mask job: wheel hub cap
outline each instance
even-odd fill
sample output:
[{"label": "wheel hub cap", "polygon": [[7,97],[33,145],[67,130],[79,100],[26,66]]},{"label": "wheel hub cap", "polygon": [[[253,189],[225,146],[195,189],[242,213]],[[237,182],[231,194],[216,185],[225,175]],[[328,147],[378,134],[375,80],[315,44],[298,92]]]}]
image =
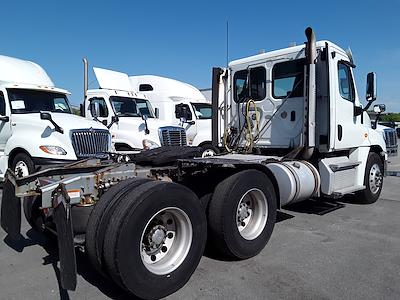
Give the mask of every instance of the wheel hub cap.
[{"label": "wheel hub cap", "polygon": [[185,212],[178,208],[167,208],[161,210],[151,218],[143,230],[140,249],[142,261],[145,267],[154,274],[161,275],[167,274],[179,267],[186,257],[189,251],[192,242],[193,234],[193,229],[189,218]]},{"label": "wheel hub cap", "polygon": [[383,177],[379,166],[378,164],[374,164],[371,168],[369,176],[369,183],[371,192],[374,194],[378,193],[382,185],[382,181]]},{"label": "wheel hub cap", "polygon": [[254,188],[247,191],[242,197],[238,205],[236,218],[237,226],[239,232],[242,237],[247,240],[252,240],[258,237],[263,231],[266,225],[268,216],[268,206],[266,197],[262,191],[258,189]]}]

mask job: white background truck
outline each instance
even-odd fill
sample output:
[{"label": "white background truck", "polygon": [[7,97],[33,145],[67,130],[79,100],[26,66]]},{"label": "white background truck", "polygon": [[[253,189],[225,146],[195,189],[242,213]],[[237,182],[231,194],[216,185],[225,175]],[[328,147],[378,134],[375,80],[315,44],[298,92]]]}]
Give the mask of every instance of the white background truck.
[{"label": "white background truck", "polygon": [[[257,255],[269,241],[275,225],[278,210],[287,205],[312,198],[316,201],[323,201],[328,197],[339,198],[345,195],[360,203],[372,203],[378,200],[382,189],[384,169],[387,159],[385,143],[381,134],[373,129],[366,110],[376,98],[375,73],[367,74],[367,105],[362,109],[357,93],[353,75],[354,62],[349,54],[329,41],[316,42],[313,29],[306,28],[307,44],[256,55],[231,62],[228,68],[213,68],[213,97],[212,141],[226,151],[220,155],[203,158],[191,158],[189,152],[193,147],[176,148],[172,153],[162,147],[142,152],[126,164],[88,161],[36,174],[27,179],[19,179],[11,172],[6,173],[2,204],[1,225],[12,239],[20,236],[20,199],[29,194],[40,197],[38,209],[28,215],[32,224],[56,224],[51,230],[58,236],[60,263],[60,280],[63,288],[76,289],[76,264],[74,247],[84,248],[94,267],[135,296],[147,299],[157,299],[167,296],[180,288],[187,282],[199,263],[207,242],[210,250],[235,260],[248,258]],[[81,209],[83,205],[92,205],[93,209],[83,233],[72,232],[73,225],[77,220],[67,214],[71,208]],[[182,154],[180,159],[172,158],[177,152]]]},{"label": "white background truck", "polygon": [[[93,68],[96,77],[100,87],[99,89],[91,89],[86,91],[82,115],[89,119],[95,119],[106,125],[110,130],[112,134],[112,138],[116,151],[130,151],[147,149],[151,149],[162,146],[182,146],[187,144],[185,131],[180,127],[159,119],[155,115],[152,106],[145,95],[140,92],[134,90],[127,75],[123,73],[99,68]],[[87,74],[85,70],[85,79]],[[87,64],[86,60],[83,61]]]},{"label": "white background truck", "polygon": [[[141,75],[139,76],[129,76],[130,80],[134,88],[147,96],[152,105],[158,112],[159,118],[173,124],[178,124],[184,127],[186,131],[188,141],[188,145],[202,147],[202,156],[207,156],[214,155],[219,152],[217,148],[212,145],[211,140],[211,105],[200,91],[192,85],[172,79],[153,75]],[[186,115],[180,115],[178,111],[184,111]],[[177,112],[177,106],[180,107]]]},{"label": "white background truck", "polygon": [[68,91],[55,87],[52,81],[43,69],[38,65],[32,62],[4,56],[0,56],[0,177],[3,177],[8,167],[21,176],[25,176],[36,171],[43,165],[56,164],[63,164],[89,157],[95,157],[111,150],[111,139],[107,128],[98,122],[90,121],[72,114],[67,97]]}]

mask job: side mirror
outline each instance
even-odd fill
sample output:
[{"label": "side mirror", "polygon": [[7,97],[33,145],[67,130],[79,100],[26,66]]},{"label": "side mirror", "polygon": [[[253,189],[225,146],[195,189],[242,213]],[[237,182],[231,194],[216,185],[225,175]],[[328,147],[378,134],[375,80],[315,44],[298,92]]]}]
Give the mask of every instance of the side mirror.
[{"label": "side mirror", "polygon": [[159,118],[159,108],[155,108],[154,111],[156,119],[157,118]]},{"label": "side mirror", "polygon": [[376,101],[377,95],[376,75],[374,72],[371,72],[367,74],[367,78],[366,95],[366,100],[370,102]]},{"label": "side mirror", "polygon": [[52,117],[50,113],[46,112],[40,112],[40,117],[42,120],[46,120],[51,121],[52,119]]},{"label": "side mirror", "polygon": [[385,104],[377,104],[379,105],[374,105],[373,110],[376,113],[380,114],[386,111],[386,107]]},{"label": "side mirror", "polygon": [[59,132],[59,133],[63,134],[64,132],[63,128],[58,125],[52,118],[51,114],[48,112],[40,112],[40,119],[49,121],[55,127],[55,131]]},{"label": "side mirror", "polygon": [[93,118],[98,118],[100,115],[100,108],[99,103],[95,102],[91,102],[89,107],[91,114]]},{"label": "side mirror", "polygon": [[177,104],[175,107],[175,115],[177,119],[181,119],[183,118],[186,120],[192,120],[192,114],[188,105],[186,104]]}]

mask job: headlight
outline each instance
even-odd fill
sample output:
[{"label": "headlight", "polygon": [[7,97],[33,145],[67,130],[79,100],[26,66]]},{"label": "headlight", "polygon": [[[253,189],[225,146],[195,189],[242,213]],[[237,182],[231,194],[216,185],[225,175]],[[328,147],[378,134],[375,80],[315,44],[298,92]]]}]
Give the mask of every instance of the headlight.
[{"label": "headlight", "polygon": [[159,147],[160,147],[157,143],[147,139],[145,139],[142,141],[143,149],[147,150],[152,149]]},{"label": "headlight", "polygon": [[44,152],[48,154],[57,155],[66,155],[67,153],[62,147],[49,145],[44,145],[46,146],[40,146],[39,148]]}]

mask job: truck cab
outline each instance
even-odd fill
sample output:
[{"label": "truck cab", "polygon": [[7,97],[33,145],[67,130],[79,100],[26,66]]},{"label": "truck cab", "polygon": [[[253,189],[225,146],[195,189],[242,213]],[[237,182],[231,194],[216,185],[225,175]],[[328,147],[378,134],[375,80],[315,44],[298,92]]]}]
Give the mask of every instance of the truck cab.
[{"label": "truck cab", "polygon": [[[216,147],[212,146],[211,139],[211,114],[212,110],[211,105],[200,91],[193,86],[186,83],[169,78],[152,75],[140,75],[138,76],[130,76],[129,78],[133,87],[137,90],[146,95],[149,100],[159,113],[159,118],[173,124],[179,125],[185,128],[188,140],[188,145],[197,146],[202,147],[202,156],[208,156],[215,155],[218,151]],[[185,111],[185,115],[179,115],[181,111]]]},{"label": "truck cab", "polygon": [[167,122],[157,118],[150,102],[144,94],[134,90],[126,74],[100,68],[93,68],[95,75],[100,87],[99,89],[91,89],[86,91],[83,115],[89,119],[94,119],[106,125],[110,130],[112,134],[112,138],[116,151],[137,151],[151,149],[163,146],[183,146],[187,144],[185,130],[178,126],[174,126]]},{"label": "truck cab", "polygon": [[[217,100],[213,111],[220,117],[213,124],[214,144],[233,152],[257,153],[267,155],[283,155],[291,158],[307,160],[314,164],[321,175],[321,194],[328,196],[338,196],[359,191],[368,190],[369,182],[373,181],[374,191],[378,191],[377,185],[381,184],[387,157],[387,150],[382,134],[371,127],[371,122],[366,110],[376,98],[376,80],[374,72],[367,75],[367,105],[363,109],[355,83],[353,71],[355,66],[351,52],[344,50],[330,41],[317,41],[313,40],[304,45],[286,48],[232,61],[227,69],[214,69],[213,92],[213,100]],[[371,168],[371,156],[373,156],[373,171],[370,178],[368,172]]]},{"label": "truck cab", "polygon": [[[107,128],[103,125],[72,114],[68,98],[68,91],[56,87],[43,68],[32,62],[5,56],[0,56],[0,177],[2,178],[8,167],[21,177],[28,175],[47,165],[62,164],[75,161],[83,158],[103,156],[107,152],[111,150],[111,138]],[[82,139],[84,135],[87,136],[84,146]]]}]

